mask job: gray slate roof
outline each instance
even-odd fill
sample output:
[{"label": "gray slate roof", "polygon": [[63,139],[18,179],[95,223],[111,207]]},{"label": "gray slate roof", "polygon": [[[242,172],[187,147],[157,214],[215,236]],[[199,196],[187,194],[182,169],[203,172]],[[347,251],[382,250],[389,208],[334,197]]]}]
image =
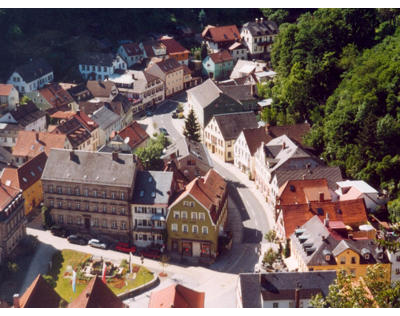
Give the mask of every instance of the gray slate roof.
[{"label": "gray slate roof", "polygon": [[222,135],[225,141],[230,140],[236,139],[242,131],[243,129],[248,128],[257,128],[258,126],[256,115],[252,112],[240,112],[238,113],[219,114],[214,116],[219,127]]},{"label": "gray slate roof", "polygon": [[187,91],[188,95],[189,94],[204,108],[206,107],[214,101],[222,94],[222,90],[210,79],[207,80],[201,84]]},{"label": "gray slate roof", "polygon": [[[135,204],[148,204],[146,205],[163,204],[168,205],[169,200],[170,196],[173,177],[173,172],[165,171],[138,171],[136,177],[132,203]],[[143,190],[143,196],[140,195]]]},{"label": "gray slate roof", "polygon": [[112,67],[112,63],[115,57],[113,54],[109,53],[86,53],[81,56],[79,60],[79,64],[86,65],[96,65],[103,66]]},{"label": "gray slate roof", "polygon": [[49,73],[53,72],[52,68],[43,58],[39,58],[16,68],[15,72],[16,72],[22,77],[24,81],[28,83],[41,77]]},{"label": "gray slate roof", "polygon": [[49,180],[78,183],[87,183],[103,185],[127,187],[131,187],[134,179],[136,164],[132,154],[118,154],[118,161],[112,160],[112,153],[105,153],[82,151],[74,151],[73,159],[71,160],[71,150],[61,149],[51,149],[42,176],[42,180]]},{"label": "gray slate roof", "polygon": [[273,21],[270,21],[266,20],[261,22],[261,21],[257,22],[253,21],[245,23],[242,28],[247,28],[251,34],[253,36],[270,35],[274,35],[278,33],[278,28],[277,24]]},{"label": "gray slate roof", "polygon": [[122,118],[117,114],[110,110],[105,106],[102,106],[101,108],[95,111],[91,117],[91,119],[95,121],[99,126],[100,128],[104,130],[108,128],[108,127],[116,122]]},{"label": "gray slate roof", "polygon": [[288,272],[266,273],[261,274],[245,273],[239,274],[239,278],[242,296],[242,304],[244,308],[260,308],[262,300],[266,301],[275,300],[294,300],[295,289],[300,287],[300,299],[309,298],[320,292],[325,297],[329,291],[329,285],[333,283],[336,278],[336,271],[313,271],[311,272]]}]

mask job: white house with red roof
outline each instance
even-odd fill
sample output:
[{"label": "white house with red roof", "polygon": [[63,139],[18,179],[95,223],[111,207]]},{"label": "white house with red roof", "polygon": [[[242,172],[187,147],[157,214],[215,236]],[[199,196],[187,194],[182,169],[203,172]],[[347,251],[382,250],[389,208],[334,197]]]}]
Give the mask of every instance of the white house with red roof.
[{"label": "white house with red roof", "polygon": [[17,89],[11,84],[0,84],[0,110],[6,109],[9,110],[14,110],[19,102],[19,95]]}]

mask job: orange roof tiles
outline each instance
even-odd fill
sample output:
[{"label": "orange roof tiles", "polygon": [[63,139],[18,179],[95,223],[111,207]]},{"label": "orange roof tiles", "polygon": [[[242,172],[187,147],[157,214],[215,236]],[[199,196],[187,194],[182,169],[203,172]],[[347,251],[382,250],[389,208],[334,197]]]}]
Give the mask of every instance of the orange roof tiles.
[{"label": "orange roof tiles", "polygon": [[65,90],[57,83],[50,83],[43,88],[39,90],[39,92],[42,96],[42,97],[46,99],[48,103],[52,105],[53,108],[58,108],[65,107],[69,104],[74,101],[71,95]]},{"label": "orange roof tiles", "polygon": [[357,226],[364,224],[368,221],[365,204],[363,199],[357,199],[355,200],[330,202],[311,202],[307,204],[278,205],[277,208],[282,209],[286,237],[289,238],[292,233],[299,227],[305,224],[311,218],[316,215],[323,221],[327,213],[331,221],[341,221],[346,225],[353,226]]},{"label": "orange roof tiles", "polygon": [[84,112],[80,111],[79,111],[73,116],[82,124],[91,132],[100,126],[93,120]]},{"label": "orange roof tiles", "polygon": [[60,119],[68,119],[72,118],[75,113],[76,112],[70,111],[58,111],[50,115],[51,118]]},{"label": "orange roof tiles", "polygon": [[19,302],[20,308],[58,308],[62,299],[50,285],[44,280],[40,274],[36,278],[21,297]]},{"label": "orange roof tiles", "polygon": [[205,30],[203,31],[202,36],[205,37],[209,34],[212,41],[217,42],[236,41],[240,40],[240,33],[236,25],[230,25],[226,26],[217,26],[219,27],[211,26],[207,26]]},{"label": "orange roof tiles", "polygon": [[41,176],[47,160],[47,155],[43,152],[38,155],[25,163],[21,166],[17,168],[7,167],[5,168],[1,177],[1,182],[7,185],[15,187],[20,189],[25,190],[31,186],[35,183],[40,180]]},{"label": "orange roof tiles", "polygon": [[0,183],[0,211],[4,210],[4,209],[13,199],[17,197],[20,192],[21,194],[21,190],[15,187],[5,185],[2,183]]},{"label": "orange roof tiles", "polygon": [[215,53],[209,55],[210,59],[211,58],[214,63],[224,63],[222,62],[232,61],[233,59],[229,52],[226,50],[222,50],[222,51]]},{"label": "orange roof tiles", "polygon": [[307,203],[310,201],[319,201],[321,196],[319,194],[323,194],[323,201],[329,201],[332,199],[329,191],[328,184],[326,179],[305,179],[303,180],[289,180],[280,188],[278,196],[279,201],[280,205],[303,204]]},{"label": "orange roof tiles", "polygon": [[258,147],[260,147],[261,143],[264,142],[264,144],[268,143],[273,138],[268,135],[267,134],[264,127],[260,127],[258,128],[247,128],[243,129],[243,133],[250,152],[252,156],[253,156],[255,152],[256,152]]},{"label": "orange roof tiles", "polygon": [[138,146],[149,138],[149,136],[146,132],[140,125],[138,122],[134,121],[123,129],[117,133],[121,138],[125,140],[127,137],[129,138],[128,143],[132,150]]},{"label": "orange roof tiles", "polygon": [[19,131],[17,139],[16,144],[13,148],[13,155],[15,156],[34,157],[44,151],[48,156],[51,148],[64,148],[66,140],[66,136],[61,134],[54,134],[47,132],[23,131]]},{"label": "orange roof tiles", "polygon": [[123,308],[127,307],[109,288],[99,277],[94,277],[76,299],[69,304],[67,308]]},{"label": "orange roof tiles", "polygon": [[177,41],[173,38],[167,37],[161,37],[159,40],[160,42],[166,46],[167,52],[169,54],[189,54],[190,52]]},{"label": "orange roof tiles", "polygon": [[204,292],[198,292],[178,284],[176,285],[172,285],[156,292],[152,292],[150,297],[149,308],[204,308],[205,294]]},{"label": "orange roof tiles", "polygon": [[14,85],[8,84],[0,84],[0,96],[7,96],[11,93],[13,86]]}]

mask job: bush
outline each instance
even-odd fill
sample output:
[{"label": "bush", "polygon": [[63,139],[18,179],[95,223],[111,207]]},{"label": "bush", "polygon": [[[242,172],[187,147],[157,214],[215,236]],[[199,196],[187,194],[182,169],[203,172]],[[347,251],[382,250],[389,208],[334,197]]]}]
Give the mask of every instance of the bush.
[{"label": "bush", "polygon": [[284,249],[284,254],[285,258],[291,257],[290,256],[290,243],[288,238],[286,241],[285,251]]},{"label": "bush", "polygon": [[123,259],[120,264],[120,268],[121,267],[125,269],[128,269],[129,267],[129,262],[125,259]]},{"label": "bush", "polygon": [[57,287],[56,286],[56,282],[51,275],[44,275],[42,276],[45,281],[53,288]]},{"label": "bush", "polygon": [[273,243],[277,241],[277,236],[276,231],[272,230],[270,230],[267,234],[266,232],[265,238],[267,241]]},{"label": "bush", "polygon": [[50,209],[49,209],[45,206],[43,206],[41,210],[42,218],[42,222],[43,226],[45,229],[49,229],[53,224],[53,222],[50,213]]},{"label": "bush", "polygon": [[269,248],[267,252],[264,253],[264,257],[262,261],[263,265],[265,265],[270,268],[271,268],[274,262],[278,259],[279,255],[280,254],[276,252],[271,248]]}]

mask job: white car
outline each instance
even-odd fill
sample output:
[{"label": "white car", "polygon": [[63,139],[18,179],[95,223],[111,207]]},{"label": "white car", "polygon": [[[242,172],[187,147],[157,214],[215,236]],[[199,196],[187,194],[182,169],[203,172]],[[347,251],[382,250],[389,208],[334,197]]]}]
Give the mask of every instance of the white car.
[{"label": "white car", "polygon": [[107,245],[105,243],[101,242],[97,239],[92,239],[90,240],[89,240],[88,244],[93,247],[97,248],[106,249],[107,247]]}]

